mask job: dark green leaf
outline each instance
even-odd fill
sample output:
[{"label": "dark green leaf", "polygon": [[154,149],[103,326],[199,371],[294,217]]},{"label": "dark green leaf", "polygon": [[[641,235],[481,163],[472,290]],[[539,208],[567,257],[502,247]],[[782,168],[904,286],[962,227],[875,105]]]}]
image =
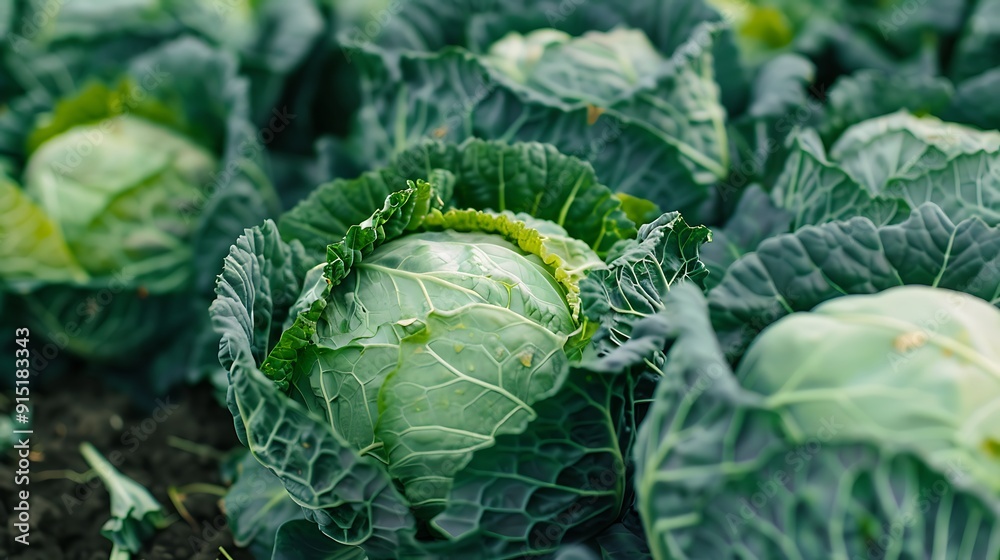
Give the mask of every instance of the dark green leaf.
[{"label": "dark green leaf", "polygon": [[642,226],[636,239],[624,242],[615,248],[614,259],[609,262],[609,268],[593,271],[581,284],[581,295],[587,316],[601,327],[593,339],[600,350],[607,351],[621,345],[631,337],[635,322],[661,310],[664,296],[676,281],[689,279],[700,284],[708,271],[698,257],[701,244],[711,239],[711,232],[703,226],[690,227],[677,212],[665,214],[653,222]]},{"label": "dark green leaf", "polygon": [[[251,454],[247,454],[238,466],[236,482],[231,486],[224,499],[225,511],[230,528],[233,534],[233,543],[240,547],[249,548],[259,557],[265,557],[275,549],[275,540],[280,527],[292,520],[304,519],[302,508],[291,499],[280,479],[261,465]],[[308,522],[309,529],[326,541],[330,539],[321,533],[314,523]],[[300,549],[305,547],[293,547]]]},{"label": "dark green leaf", "polygon": [[328,537],[318,530],[315,524],[310,521],[300,520],[292,520],[284,523],[279,527],[275,540],[271,560],[368,560],[368,556],[363,549],[353,546],[345,546]]},{"label": "dark green leaf", "polygon": [[731,266],[722,282],[710,292],[712,320],[728,356],[737,358],[762,329],[791,312],[809,310],[826,300],[846,294],[870,294],[895,286],[917,284],[947,288],[977,296],[995,305],[1000,303],[1000,239],[997,228],[988,226],[976,217],[954,224],[937,206],[926,204],[916,210],[905,222],[890,226],[878,226],[863,218],[803,228],[792,234],[779,235],[763,242],[754,253],[746,255]]}]

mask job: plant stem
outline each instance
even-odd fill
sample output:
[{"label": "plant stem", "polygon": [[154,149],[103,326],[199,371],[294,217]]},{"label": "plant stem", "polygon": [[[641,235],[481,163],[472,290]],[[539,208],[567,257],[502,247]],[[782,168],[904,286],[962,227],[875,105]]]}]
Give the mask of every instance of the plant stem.
[{"label": "plant stem", "polygon": [[183,495],[179,492],[177,488],[173,486],[169,486],[167,490],[168,497],[181,517],[185,519],[196,533],[198,530],[198,526],[196,521],[187,509],[183,502]]},{"label": "plant stem", "polygon": [[167,444],[177,449],[191,453],[198,456],[218,461],[222,461],[227,457],[226,453],[206,445],[200,444],[171,435],[167,439]]}]

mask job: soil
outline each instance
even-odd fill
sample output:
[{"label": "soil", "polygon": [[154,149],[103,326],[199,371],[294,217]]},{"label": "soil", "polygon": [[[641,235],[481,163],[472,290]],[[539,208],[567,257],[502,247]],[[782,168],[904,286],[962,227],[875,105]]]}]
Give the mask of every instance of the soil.
[{"label": "soil", "polygon": [[[111,542],[100,534],[101,527],[110,516],[109,496],[98,478],[82,483],[66,478],[65,469],[83,473],[89,469],[78,450],[81,442],[90,442],[123,473],[147,488],[158,499],[173,522],[147,539],[143,552],[133,555],[133,559],[164,560],[201,560],[224,559],[219,546],[235,560],[254,558],[250,553],[235,546],[219,505],[223,485],[220,467],[223,453],[239,447],[229,412],[214,402],[209,385],[174,389],[150,407],[138,408],[130,398],[110,390],[91,378],[62,379],[58,387],[40,388],[30,396],[34,411],[30,483],[26,486],[14,486],[14,451],[6,450],[0,460],[0,557],[30,560],[107,560],[111,551]],[[14,543],[13,511],[15,491],[26,489],[30,492],[30,547]],[[186,490],[181,499],[186,515],[181,514],[167,495],[170,486]],[[185,442],[196,442],[205,448],[187,446]],[[184,489],[191,484],[209,485]]]}]

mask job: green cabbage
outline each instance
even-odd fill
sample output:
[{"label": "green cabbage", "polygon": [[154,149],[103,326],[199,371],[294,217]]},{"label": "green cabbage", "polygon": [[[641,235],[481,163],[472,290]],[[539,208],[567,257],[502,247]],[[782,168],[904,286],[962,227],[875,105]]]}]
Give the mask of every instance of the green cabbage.
[{"label": "green cabbage", "polygon": [[24,191],[55,224],[68,241],[69,249],[90,276],[109,276],[124,269],[141,280],[149,293],[161,293],[187,285],[193,276],[191,240],[197,223],[190,218],[190,210],[202,204],[202,189],[210,183],[219,166],[215,155],[177,132],[139,117],[124,115],[118,119],[77,126],[46,141],[30,155],[22,177]]},{"label": "green cabbage", "polygon": [[[213,270],[244,223],[254,223],[276,209],[276,197],[264,169],[263,145],[248,120],[246,81],[236,75],[236,60],[193,38],[183,38],[119,59],[113,77],[84,74],[69,91],[55,95],[25,95],[12,101],[12,110],[0,112],[0,260],[0,288],[11,294],[11,306],[61,359],[63,351],[103,365],[144,366],[153,388],[162,389],[186,376],[193,380],[220,371],[215,363],[212,336],[205,309],[213,287]],[[40,370],[49,366],[50,359],[39,355],[33,365]],[[164,349],[150,361],[150,349]]]},{"label": "green cabbage", "polygon": [[637,528],[629,484],[630,450],[645,407],[636,399],[655,382],[652,374],[633,375],[631,367],[643,363],[647,348],[607,342],[644,329],[637,323],[676,281],[704,277],[697,249],[710,236],[704,227],[689,227],[677,213],[663,214],[637,230],[609,189],[598,183],[590,166],[543,144],[512,144],[471,140],[459,145],[426,143],[402,154],[392,165],[354,179],[325,184],[279,220],[247,231],[230,250],[211,311],[221,341],[219,358],[230,373],[229,403],[240,439],[279,480],[316,529],[291,519],[278,530],[276,548],[294,533],[301,544],[292,548],[368,558],[425,557],[513,558],[564,553],[583,540],[596,547],[611,546]]},{"label": "green cabbage", "polygon": [[812,434],[822,433],[824,422],[833,417],[843,426],[828,436],[829,441],[870,441],[888,450],[894,447],[913,450],[943,473],[959,464],[964,472],[980,484],[1000,493],[1000,352],[993,337],[1000,332],[1000,310],[975,297],[953,291],[919,286],[899,286],[874,295],[841,297],[819,305],[810,312],[788,315],[764,330],[751,345],[735,373],[745,388],[765,396],[766,405],[780,414],[784,430],[794,440],[805,441]]}]

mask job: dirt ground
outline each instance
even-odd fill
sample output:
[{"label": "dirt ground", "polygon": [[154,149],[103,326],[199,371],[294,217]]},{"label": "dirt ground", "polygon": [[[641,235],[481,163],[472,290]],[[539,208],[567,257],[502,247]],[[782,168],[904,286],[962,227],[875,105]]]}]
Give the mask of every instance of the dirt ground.
[{"label": "dirt ground", "polygon": [[[31,502],[30,543],[29,548],[13,542],[14,520],[9,514],[14,506],[15,484],[13,451],[3,453],[0,471],[0,557],[30,560],[107,560],[113,545],[99,533],[101,527],[110,516],[109,496],[97,477],[88,482],[70,480],[66,469],[82,474],[88,468],[78,450],[81,442],[90,442],[108,459],[118,459],[118,469],[151,491],[174,522],[147,540],[144,550],[132,558],[155,560],[208,560],[225,557],[218,551],[221,546],[235,560],[252,558],[249,552],[236,547],[219,506],[222,484],[220,470],[221,454],[238,447],[230,414],[213,400],[208,386],[178,388],[154,401],[151,408],[135,406],[127,397],[111,391],[92,379],[61,379],[57,386],[33,390],[34,433],[31,437],[32,458],[29,489]],[[169,487],[179,488],[183,515],[170,500]]]}]

